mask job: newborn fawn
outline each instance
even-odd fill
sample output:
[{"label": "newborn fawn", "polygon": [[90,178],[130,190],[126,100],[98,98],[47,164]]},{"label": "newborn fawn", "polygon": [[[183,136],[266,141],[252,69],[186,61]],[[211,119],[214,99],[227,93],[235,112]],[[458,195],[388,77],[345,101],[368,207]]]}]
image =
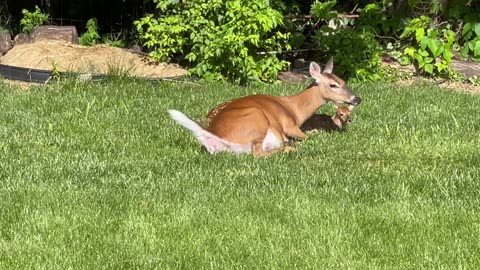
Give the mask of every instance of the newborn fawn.
[{"label": "newborn fawn", "polygon": [[336,113],[333,117],[328,115],[322,114],[315,114],[307,120],[304,123],[301,128],[302,130],[312,132],[310,133],[315,133],[321,130],[329,132],[333,131],[342,130],[345,128],[346,124],[351,122],[350,117],[351,112],[354,106],[353,105],[345,106],[339,106],[334,103],[336,109]]}]

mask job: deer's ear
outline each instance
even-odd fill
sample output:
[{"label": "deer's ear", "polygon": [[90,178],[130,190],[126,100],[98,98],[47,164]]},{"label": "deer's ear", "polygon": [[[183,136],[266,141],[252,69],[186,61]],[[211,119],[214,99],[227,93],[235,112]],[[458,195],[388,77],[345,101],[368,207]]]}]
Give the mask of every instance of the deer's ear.
[{"label": "deer's ear", "polygon": [[330,57],[330,58],[326,64],[324,68],[323,73],[331,74],[333,70],[333,57]]},{"label": "deer's ear", "polygon": [[309,71],[312,78],[316,79],[317,83],[320,80],[321,76],[321,67],[315,62],[311,62],[310,65]]},{"label": "deer's ear", "polygon": [[336,110],[338,110],[339,106],[335,101],[333,104],[333,105]]}]

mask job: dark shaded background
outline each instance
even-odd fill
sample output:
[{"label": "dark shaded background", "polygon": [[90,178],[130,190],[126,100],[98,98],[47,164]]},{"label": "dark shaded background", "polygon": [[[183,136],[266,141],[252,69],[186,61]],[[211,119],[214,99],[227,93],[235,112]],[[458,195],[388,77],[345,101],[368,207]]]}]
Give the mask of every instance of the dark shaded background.
[{"label": "dark shaded background", "polygon": [[83,33],[87,20],[94,17],[97,18],[100,30],[104,33],[110,33],[120,32],[126,29],[130,29],[134,20],[139,18],[148,11],[153,13],[154,9],[154,3],[150,0],[117,0],[113,1],[99,0],[0,0],[0,6],[3,5],[3,9],[7,9],[11,17],[10,27],[14,32],[18,31],[19,22],[22,17],[21,10],[26,9],[33,12],[35,5],[39,6],[43,12],[49,14],[51,23],[55,25],[75,25],[79,33]]}]

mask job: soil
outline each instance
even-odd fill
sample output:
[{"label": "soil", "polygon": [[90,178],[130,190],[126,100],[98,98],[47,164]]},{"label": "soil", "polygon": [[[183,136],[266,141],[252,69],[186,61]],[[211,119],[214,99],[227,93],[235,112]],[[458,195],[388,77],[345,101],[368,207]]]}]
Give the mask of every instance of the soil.
[{"label": "soil", "polygon": [[[453,91],[461,91],[473,94],[480,94],[480,86],[476,86],[472,84],[455,81],[441,80],[436,81],[436,80],[420,77],[415,77],[415,76],[410,79],[397,81],[397,83],[401,85],[405,85],[409,86],[416,82],[421,81],[425,81]],[[480,63],[458,61],[454,60],[456,61],[452,61],[452,68],[456,70],[457,72],[465,74],[466,78],[475,75],[480,76]],[[412,74],[415,73],[415,68],[412,66],[402,66],[394,61],[382,61],[382,65],[388,65],[398,70]]]},{"label": "soil", "polygon": [[[455,81],[437,81],[430,79],[418,77],[413,76],[412,79],[401,80],[396,83],[403,85],[410,85],[418,81],[427,81],[430,83],[439,85],[441,87],[454,91],[461,91],[473,94],[480,94],[480,86],[476,86],[472,84],[459,82]],[[452,60],[451,67],[460,73],[463,73],[467,78],[473,76],[480,76],[480,63],[462,61],[458,60]],[[382,59],[382,65],[387,65],[392,67],[400,71],[412,74],[415,73],[415,69],[412,65],[406,66],[402,66],[397,62],[392,60],[388,59]]]},{"label": "soil", "polygon": [[425,81],[432,84],[435,84],[448,90],[455,91],[464,92],[472,94],[480,94],[480,86],[476,86],[468,83],[457,82],[453,81],[435,81],[431,79],[422,78],[416,77],[414,77],[414,78],[406,80],[402,80],[395,83],[402,85],[409,86],[417,82]]},{"label": "soil", "polygon": [[186,74],[186,70],[177,65],[167,64],[156,64],[150,61],[143,55],[118,48],[105,45],[99,45],[87,47],[55,41],[40,41],[35,43],[15,45],[7,54],[0,58],[0,63],[8,65],[37,69],[50,70],[57,68],[58,71],[66,71],[83,73],[104,74],[118,74],[139,77],[160,78],[181,76]]}]

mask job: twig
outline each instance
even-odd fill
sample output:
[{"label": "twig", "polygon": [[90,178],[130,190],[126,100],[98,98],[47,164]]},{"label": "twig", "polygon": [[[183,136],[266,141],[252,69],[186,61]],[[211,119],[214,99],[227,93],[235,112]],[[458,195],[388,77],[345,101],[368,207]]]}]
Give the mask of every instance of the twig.
[{"label": "twig", "polygon": [[440,80],[432,82],[437,85],[439,85],[444,83],[448,80],[446,79],[442,79]]},{"label": "twig", "polygon": [[442,25],[450,23],[447,21],[446,21],[433,25],[438,28],[439,27]]},{"label": "twig", "polygon": [[115,41],[118,41],[120,37],[120,36],[122,33],[122,31],[120,31],[115,39]]},{"label": "twig", "polygon": [[312,51],[320,51],[323,49],[298,49],[296,50],[292,50],[284,51],[280,53],[276,51],[264,52],[265,51],[259,52],[256,53],[259,55],[272,54],[276,54],[293,53],[297,52]]},{"label": "twig", "polygon": [[458,28],[456,32],[455,31],[455,36],[457,39],[461,37],[461,33],[463,26],[463,22],[464,24],[463,20],[460,20],[458,24]]},{"label": "twig", "polygon": [[350,13],[351,14],[356,10],[359,4],[358,2],[354,7]]},{"label": "twig", "polygon": [[[284,17],[287,18],[289,18],[293,20],[297,19],[311,19],[314,17],[311,15],[288,15]],[[338,14],[337,17],[340,18],[358,18],[361,16],[357,14]]]},{"label": "twig", "polygon": [[399,40],[393,37],[388,36],[384,36],[378,35],[378,34],[373,27],[369,27],[371,28],[371,31],[373,31],[376,37],[384,39],[392,39],[396,41],[397,43]]}]

